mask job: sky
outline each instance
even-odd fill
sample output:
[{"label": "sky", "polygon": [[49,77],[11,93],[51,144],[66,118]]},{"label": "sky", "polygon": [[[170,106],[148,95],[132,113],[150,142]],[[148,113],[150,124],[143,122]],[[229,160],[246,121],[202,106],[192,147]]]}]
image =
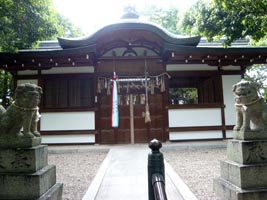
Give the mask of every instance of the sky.
[{"label": "sky", "polygon": [[186,10],[198,0],[136,0],[132,1],[128,0],[93,0],[95,1],[89,0],[53,0],[56,10],[65,16],[65,17],[69,18],[72,23],[81,28],[84,34],[90,34],[94,32],[98,29],[106,25],[119,20],[122,15],[124,6],[131,5],[135,6],[137,11],[143,10],[147,6],[154,4],[158,5],[160,7],[164,8],[168,8],[173,6],[177,7],[181,12]]}]

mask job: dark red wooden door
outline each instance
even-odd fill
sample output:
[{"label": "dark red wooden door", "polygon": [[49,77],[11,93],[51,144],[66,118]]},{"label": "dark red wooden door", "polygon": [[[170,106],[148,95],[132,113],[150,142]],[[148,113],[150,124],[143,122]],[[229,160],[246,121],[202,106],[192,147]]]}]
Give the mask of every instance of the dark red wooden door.
[{"label": "dark red wooden door", "polygon": [[156,138],[164,142],[164,136],[163,103],[163,96],[160,92],[159,94],[149,95],[149,109],[150,113],[151,121],[150,123],[145,123],[145,94],[119,94],[119,128],[112,128],[110,124],[110,114],[111,96],[103,95],[99,96],[99,103],[98,128],[98,142],[104,144],[118,144],[122,143],[126,144],[131,143],[145,143],[150,141],[151,139]]}]

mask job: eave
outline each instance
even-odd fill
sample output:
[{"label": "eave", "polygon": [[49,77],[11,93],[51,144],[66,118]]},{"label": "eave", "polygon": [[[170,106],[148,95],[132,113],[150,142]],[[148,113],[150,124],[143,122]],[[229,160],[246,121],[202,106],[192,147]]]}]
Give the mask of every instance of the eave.
[{"label": "eave", "polygon": [[76,66],[83,66],[94,65],[95,61],[96,45],[86,46],[87,47],[69,49],[49,50],[34,50],[20,51],[16,53],[0,53],[0,68],[10,71],[24,70],[28,69],[33,70],[45,69],[49,69],[53,67]]},{"label": "eave", "polygon": [[[255,64],[262,64],[267,63],[267,48],[262,47],[233,48],[222,48],[200,47],[193,47],[165,44],[158,58],[162,60],[166,64],[207,64],[211,66],[221,67],[230,65],[246,67]],[[96,45],[89,46],[77,48],[46,51],[24,51],[16,53],[0,53],[0,68],[10,71],[23,70],[29,69],[34,70],[45,69],[49,69],[53,67],[76,66],[94,66],[98,60],[104,60],[113,59],[112,57],[98,57]],[[118,57],[117,59],[131,60],[142,59],[145,57],[126,57],[122,58]]]},{"label": "eave", "polygon": [[263,47],[232,47],[228,48],[210,47],[192,47],[175,45],[167,43],[164,46],[162,53],[162,56],[165,63],[188,64],[207,64],[211,66],[215,66],[219,67],[231,65],[236,66],[249,66],[255,64],[262,64],[267,63],[267,48]]}]

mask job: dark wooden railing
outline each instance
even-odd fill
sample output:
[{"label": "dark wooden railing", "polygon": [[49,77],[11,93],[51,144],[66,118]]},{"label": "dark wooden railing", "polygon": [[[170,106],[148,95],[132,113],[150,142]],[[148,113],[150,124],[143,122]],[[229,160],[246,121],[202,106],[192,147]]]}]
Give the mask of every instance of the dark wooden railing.
[{"label": "dark wooden railing", "polygon": [[154,139],[149,143],[149,147],[152,151],[149,153],[148,158],[148,190],[149,200],[167,200],[167,197],[165,189],[165,174],[164,159],[163,155],[159,150],[162,146],[161,142],[155,139]]},{"label": "dark wooden railing", "polygon": [[152,175],[152,185],[153,187],[155,200],[167,200],[167,197],[165,189],[165,182],[163,176],[160,174],[157,173]]}]

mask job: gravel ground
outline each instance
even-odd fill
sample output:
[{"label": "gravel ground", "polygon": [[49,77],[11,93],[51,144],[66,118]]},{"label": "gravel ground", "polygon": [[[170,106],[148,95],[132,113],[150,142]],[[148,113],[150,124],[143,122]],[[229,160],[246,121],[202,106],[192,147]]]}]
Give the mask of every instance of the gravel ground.
[{"label": "gravel ground", "polygon": [[[226,148],[212,149],[190,149],[169,149],[163,151],[164,157],[182,179],[199,200],[218,200],[213,191],[213,179],[220,176],[220,160],[226,160]],[[64,182],[63,196],[63,200],[81,200],[97,172],[107,153],[102,151],[92,151],[94,152],[80,153],[49,154],[49,164],[56,165],[57,169],[57,182]]]},{"label": "gravel ground", "polygon": [[226,148],[221,148],[219,149],[196,149],[164,151],[164,158],[172,167],[199,200],[219,200],[216,195],[213,191],[213,179],[220,176],[220,160],[226,160]]},{"label": "gravel ground", "polygon": [[85,194],[89,186],[97,172],[108,152],[98,151],[92,151],[94,152],[80,153],[73,153],[53,154],[49,154],[48,161],[50,165],[56,165],[57,175],[57,182],[64,183],[63,188],[63,200],[81,200]]}]

